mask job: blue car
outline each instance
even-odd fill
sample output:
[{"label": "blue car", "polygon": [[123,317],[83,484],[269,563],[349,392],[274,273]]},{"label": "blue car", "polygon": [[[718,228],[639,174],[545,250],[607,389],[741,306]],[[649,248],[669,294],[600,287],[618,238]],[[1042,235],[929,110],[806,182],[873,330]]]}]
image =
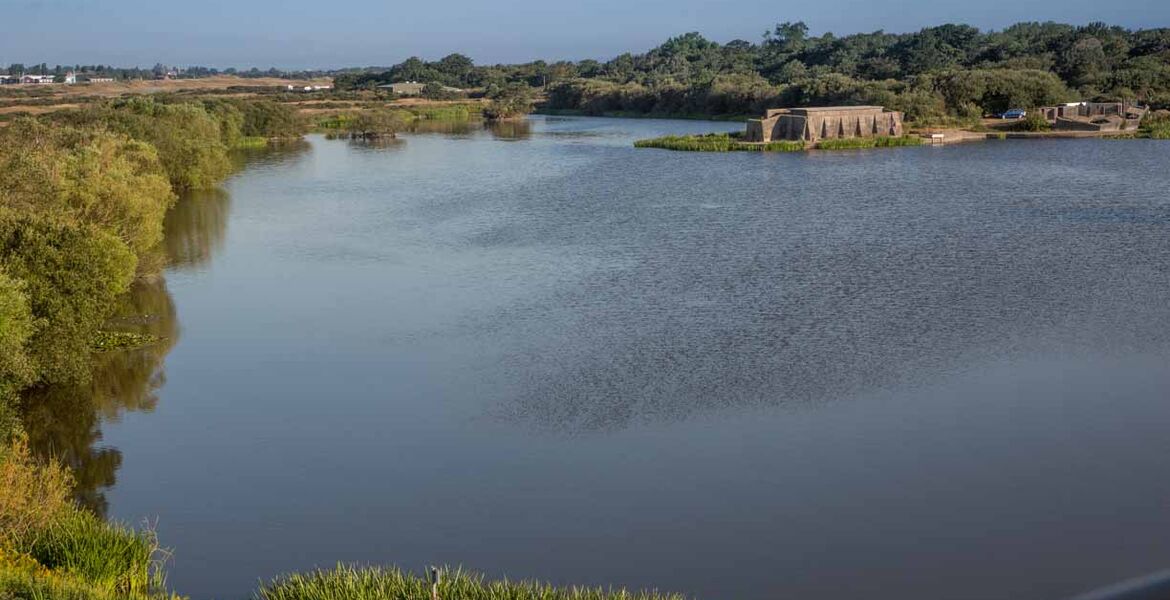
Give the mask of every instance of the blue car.
[{"label": "blue car", "polygon": [[1026,117],[1027,113],[1024,109],[1011,109],[1007,111],[996,116],[1002,119],[1021,119]]}]

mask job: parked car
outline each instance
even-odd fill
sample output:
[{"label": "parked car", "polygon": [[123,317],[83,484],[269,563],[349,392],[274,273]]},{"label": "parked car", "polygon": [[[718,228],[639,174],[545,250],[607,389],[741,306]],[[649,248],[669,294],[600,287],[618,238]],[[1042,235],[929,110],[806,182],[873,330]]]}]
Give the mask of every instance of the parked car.
[{"label": "parked car", "polygon": [[1027,116],[1027,112],[1022,109],[1011,109],[1007,111],[999,114],[997,118],[1006,119],[1022,119]]}]

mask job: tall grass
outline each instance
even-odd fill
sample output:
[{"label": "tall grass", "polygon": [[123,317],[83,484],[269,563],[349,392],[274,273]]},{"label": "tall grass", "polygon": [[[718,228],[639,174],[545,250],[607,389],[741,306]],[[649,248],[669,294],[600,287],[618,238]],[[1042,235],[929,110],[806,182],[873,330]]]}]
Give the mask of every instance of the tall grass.
[{"label": "tall grass", "polygon": [[[396,568],[358,567],[339,565],[336,568],[286,576],[262,586],[255,597],[259,600],[431,600],[431,585],[428,580]],[[681,595],[645,591],[631,592],[624,589],[577,587],[560,588],[533,581],[486,581],[482,575],[460,569],[444,568],[440,573],[438,596],[441,600],[685,600]]]},{"label": "tall grass", "polygon": [[917,136],[880,136],[867,138],[843,138],[823,140],[817,143],[816,148],[824,150],[865,149],[879,147],[892,147],[917,146],[922,144],[922,139]]},{"label": "tall grass", "polygon": [[37,532],[24,542],[16,544],[16,549],[25,553],[50,570],[83,579],[96,589],[122,594],[148,594],[164,588],[161,564],[164,556],[152,531],[141,532],[113,523],[108,523],[85,511],[75,510],[55,520],[47,527]]},{"label": "tall grass", "polygon": [[1170,114],[1162,113],[1148,115],[1143,121],[1140,129],[1145,136],[1152,139],[1170,139]]},{"label": "tall grass", "polygon": [[678,151],[711,152],[751,151],[786,152],[800,151],[806,148],[802,141],[777,141],[764,144],[739,141],[735,135],[727,133],[713,133],[713,134],[678,136],[666,136],[635,141],[634,146],[638,148],[654,148]]}]

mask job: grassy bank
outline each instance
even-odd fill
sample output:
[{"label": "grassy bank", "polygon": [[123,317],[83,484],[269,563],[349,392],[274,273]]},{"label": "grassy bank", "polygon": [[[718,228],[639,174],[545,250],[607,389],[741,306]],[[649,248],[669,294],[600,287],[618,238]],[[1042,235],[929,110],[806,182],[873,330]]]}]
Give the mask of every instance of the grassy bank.
[{"label": "grassy bank", "polygon": [[781,141],[764,144],[743,142],[731,134],[724,133],[682,136],[667,136],[635,141],[635,148],[654,148],[678,151],[705,152],[759,151],[778,152],[791,152],[805,150],[804,142],[796,141]]},{"label": "grassy bank", "polygon": [[712,134],[681,136],[667,136],[636,141],[634,145],[638,148],[656,148],[676,151],[709,152],[753,151],[760,152],[794,152],[809,149],[833,150],[887,147],[917,146],[922,144],[922,139],[917,136],[854,138],[824,140],[812,146],[808,146],[802,141],[777,141],[766,143],[742,142],[736,134],[720,133]]},{"label": "grassy bank", "polygon": [[[339,566],[333,569],[287,576],[262,586],[256,596],[261,600],[380,600],[392,598],[398,600],[432,600],[432,587],[428,579],[394,568],[362,568]],[[685,600],[682,596],[651,591],[629,591],[624,589],[580,587],[555,587],[535,581],[488,581],[481,575],[459,569],[446,568],[439,572],[438,597],[443,600]]]},{"label": "grassy bank", "polygon": [[883,136],[868,138],[848,138],[823,140],[817,143],[816,148],[823,150],[859,149],[893,147],[918,146],[923,143],[922,137],[914,136],[889,137]]},{"label": "grassy bank", "polygon": [[75,506],[71,501],[72,476],[62,466],[33,458],[21,434],[16,434],[0,448],[0,599],[142,600],[169,597],[164,588],[162,563],[165,556],[152,532],[135,530],[107,522]]}]

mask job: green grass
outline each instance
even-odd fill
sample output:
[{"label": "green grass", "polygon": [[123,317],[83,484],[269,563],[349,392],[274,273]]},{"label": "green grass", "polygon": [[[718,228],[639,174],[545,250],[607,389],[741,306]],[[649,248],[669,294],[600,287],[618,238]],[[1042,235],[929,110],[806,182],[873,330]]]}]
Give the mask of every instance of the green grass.
[{"label": "green grass", "polygon": [[412,111],[417,118],[434,121],[464,121],[472,118],[473,112],[479,117],[479,111],[472,111],[468,106],[462,105],[454,106],[422,107]]},{"label": "green grass", "polygon": [[[408,573],[396,568],[362,568],[340,565],[333,569],[286,576],[262,586],[255,597],[260,600],[431,600],[431,585],[426,578]],[[533,581],[486,581],[482,575],[458,569],[445,568],[440,571],[438,595],[441,600],[684,600],[684,596],[643,591],[633,592],[622,589],[575,587],[560,588]]]},{"label": "green grass", "polygon": [[1140,130],[1144,136],[1153,139],[1159,139],[1161,140],[1170,139],[1170,117],[1164,114],[1147,116],[1143,121],[1141,125]]},{"label": "green grass", "polygon": [[[638,148],[654,148],[678,151],[707,152],[755,151],[770,152],[796,152],[809,148],[803,141],[775,141],[764,144],[738,141],[742,134],[736,132],[681,136],[667,136],[636,141],[634,145]],[[883,147],[917,146],[922,144],[921,137],[908,135],[897,137],[850,138],[822,140],[814,148],[826,150],[857,149]]]},{"label": "green grass", "polygon": [[869,138],[851,138],[829,139],[818,142],[816,148],[826,150],[863,149],[881,147],[892,147],[917,146],[922,144],[922,138],[915,136],[881,136]]},{"label": "green grass", "polygon": [[752,143],[737,141],[739,136],[727,133],[714,133],[714,134],[679,136],[667,136],[636,141],[633,145],[637,148],[656,148],[677,151],[711,152],[752,151],[787,152],[802,151],[805,147],[804,143],[799,141],[778,141],[765,144]]},{"label": "green grass", "polygon": [[164,587],[161,565],[165,554],[159,547],[152,531],[139,532],[113,523],[108,523],[85,511],[74,510],[17,545],[16,550],[26,554],[48,569],[84,580],[94,589],[113,593],[147,595]]}]

